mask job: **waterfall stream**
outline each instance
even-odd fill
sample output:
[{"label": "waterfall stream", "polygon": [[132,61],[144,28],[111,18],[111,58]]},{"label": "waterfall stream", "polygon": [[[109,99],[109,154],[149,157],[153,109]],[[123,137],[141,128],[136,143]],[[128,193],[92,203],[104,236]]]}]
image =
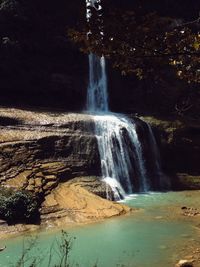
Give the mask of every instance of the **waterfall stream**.
[{"label": "waterfall stream", "polygon": [[[118,200],[127,197],[125,196],[134,192],[146,192],[155,189],[155,183],[157,184],[156,189],[159,189],[166,184],[162,178],[163,174],[160,165],[159,153],[154,135],[150,125],[146,126],[148,133],[148,150],[152,150],[149,154],[153,159],[155,165],[154,174],[157,180],[154,184],[151,181],[146,162],[148,159],[144,153],[142,144],[137,131],[137,124],[133,121],[124,115],[109,112],[107,84],[106,65],[104,56],[99,57],[92,53],[89,56],[89,82],[87,96],[87,111],[92,114],[95,122],[95,134],[97,138],[101,165],[102,178],[112,189],[115,199]],[[86,16],[88,23],[92,15],[91,9],[93,8],[98,11],[102,9],[101,0],[86,0]],[[103,39],[103,30],[101,26],[99,30]],[[93,34],[90,30],[87,34]]]},{"label": "waterfall stream", "polygon": [[[97,138],[99,151],[101,162],[102,177],[112,188],[115,193],[115,198],[125,197],[126,194],[130,194],[137,191],[144,192],[148,191],[150,189],[148,183],[147,175],[144,161],[143,157],[142,148],[136,130],[136,125],[131,122],[128,118],[123,115],[110,113],[103,115],[94,115],[95,125],[95,131]],[[139,175],[139,188],[134,188],[134,184],[133,177]],[[113,184],[119,184],[122,186],[119,188],[114,188]],[[113,182],[114,179],[118,182]]]},{"label": "waterfall stream", "polygon": [[89,84],[87,94],[87,110],[90,112],[99,112],[103,111],[104,112],[108,112],[108,102],[107,83],[106,68],[104,55],[100,58],[97,56],[91,53],[89,56]]}]

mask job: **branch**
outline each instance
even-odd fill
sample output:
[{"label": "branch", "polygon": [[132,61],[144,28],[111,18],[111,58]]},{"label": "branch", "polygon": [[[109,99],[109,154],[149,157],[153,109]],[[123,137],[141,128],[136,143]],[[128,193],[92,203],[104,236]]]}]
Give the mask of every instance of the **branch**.
[{"label": "branch", "polygon": [[197,23],[200,23],[200,11],[199,14],[198,18],[192,21],[187,22],[174,27],[175,28],[185,27],[186,26]]},{"label": "branch", "polygon": [[186,110],[187,111],[193,107],[193,104],[191,104],[187,106],[179,108],[177,103],[175,106],[175,110],[177,111],[179,115],[183,114]]},{"label": "branch", "polygon": [[193,56],[197,57],[195,56],[200,56],[200,52],[195,52],[193,53],[189,52],[185,53],[187,52],[182,52],[178,53],[174,53],[164,54],[166,53],[160,54],[162,53],[151,55],[135,55],[137,56],[131,55],[130,58],[156,58],[169,57],[184,56],[189,56],[193,57]]}]

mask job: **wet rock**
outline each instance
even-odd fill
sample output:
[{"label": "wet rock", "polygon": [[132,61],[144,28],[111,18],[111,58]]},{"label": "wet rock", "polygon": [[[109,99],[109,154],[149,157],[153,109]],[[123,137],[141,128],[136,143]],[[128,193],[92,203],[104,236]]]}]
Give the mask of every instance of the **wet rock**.
[{"label": "wet rock", "polygon": [[174,266],[177,267],[193,267],[194,265],[193,266],[193,261],[191,260],[181,260]]},{"label": "wet rock", "polygon": [[197,175],[193,174],[193,175],[186,173],[178,173],[176,174],[176,178],[178,181],[179,186],[180,184],[181,189],[188,189],[193,190],[200,189],[200,174]]},{"label": "wet rock", "polygon": [[196,208],[192,207],[185,207],[185,206],[181,208],[183,212],[182,214],[185,216],[190,216],[191,217],[195,216],[200,215],[200,210]]},{"label": "wet rock", "polygon": [[174,117],[169,118],[165,118],[151,117],[146,116],[141,118],[152,126],[160,149],[163,168],[165,172],[172,178],[171,180],[173,189],[180,190],[187,190],[200,189],[200,170],[199,165],[200,143],[200,125],[199,120],[193,120]]}]

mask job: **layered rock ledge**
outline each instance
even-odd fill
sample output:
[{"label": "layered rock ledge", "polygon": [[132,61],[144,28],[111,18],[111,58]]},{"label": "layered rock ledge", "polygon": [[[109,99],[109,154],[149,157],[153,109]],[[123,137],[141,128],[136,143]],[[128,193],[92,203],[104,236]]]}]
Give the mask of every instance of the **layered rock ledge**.
[{"label": "layered rock ledge", "polygon": [[[44,225],[45,222],[48,226],[49,219],[52,224],[59,226],[64,224],[79,223],[92,222],[111,217],[120,215],[125,214],[131,211],[131,209],[124,205],[104,199],[90,192],[85,188],[94,186],[94,192],[96,186],[98,182],[94,180],[91,182],[88,181],[87,180],[87,184],[84,178],[82,179],[74,180],[67,182],[61,184],[46,197],[42,205],[41,218]],[[101,191],[104,192],[104,190]]]},{"label": "layered rock ledge", "polygon": [[[2,185],[14,187],[18,187],[46,195],[61,182],[66,181],[75,177],[86,176],[100,176],[99,157],[96,139],[92,133],[93,122],[89,115],[75,114],[50,114],[18,110],[14,109],[8,110],[0,109],[0,125],[4,124],[0,129],[1,134],[0,141],[0,181]],[[15,121],[15,125],[12,125],[13,121]]]},{"label": "layered rock ledge", "polygon": [[[96,138],[93,134],[94,127],[94,123],[90,115],[85,114],[37,112],[15,109],[10,109],[0,108],[0,185],[18,190],[27,190],[38,196],[41,200],[41,225],[63,225],[96,221],[101,219],[124,214],[130,211],[129,207],[109,201],[105,199],[108,194],[112,200],[112,193],[110,188],[96,178],[101,175],[100,162]],[[0,229],[3,235],[9,232],[14,233],[18,231],[21,232],[37,228],[36,226],[25,226],[21,225],[8,227],[2,222]]]}]

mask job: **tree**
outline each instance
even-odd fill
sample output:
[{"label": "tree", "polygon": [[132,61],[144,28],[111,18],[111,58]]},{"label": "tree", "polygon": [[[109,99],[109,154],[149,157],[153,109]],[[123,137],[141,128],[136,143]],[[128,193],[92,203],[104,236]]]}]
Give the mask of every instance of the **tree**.
[{"label": "tree", "polygon": [[[119,70],[123,76],[132,77],[137,77],[144,91],[147,87],[154,92],[151,96],[152,103],[150,105],[164,104],[163,109],[173,112],[177,112],[180,114],[193,108],[193,114],[197,113],[200,100],[199,84],[200,82],[200,60],[199,62],[200,50],[199,17],[188,22],[183,19],[166,16],[161,16],[154,12],[150,14],[143,9],[114,9],[111,6],[104,9],[103,20],[104,36],[101,35],[99,29],[99,21],[94,10],[90,25],[86,24],[82,29],[70,29],[68,33],[72,41],[77,44],[82,52],[87,53],[93,52],[99,55],[103,54],[109,60],[113,67]],[[166,87],[177,88],[178,92],[166,91]],[[164,91],[159,95],[158,90],[162,91],[164,87]],[[87,34],[89,30],[93,33]],[[157,97],[157,103],[154,102]],[[165,97],[165,103],[162,102]]]},{"label": "tree", "polygon": [[140,79],[144,79],[156,72],[155,80],[159,79],[161,72],[167,68],[172,67],[178,78],[184,79],[189,83],[200,83],[200,64],[199,60],[200,52],[200,35],[198,31],[195,27],[198,26],[199,18],[193,23],[180,23],[180,21],[167,17],[161,17],[154,13],[144,15],[135,13],[134,11],[121,13],[118,9],[105,16],[104,21],[104,36],[103,41],[98,29],[97,20],[95,19],[91,22],[92,28],[92,34],[88,37],[87,35],[88,29],[82,29],[84,31],[70,30],[69,35],[72,40],[80,45],[82,51],[87,53],[91,51],[99,55],[103,54],[107,57],[111,59],[113,66],[121,71],[122,75],[132,74],[133,73]]}]

